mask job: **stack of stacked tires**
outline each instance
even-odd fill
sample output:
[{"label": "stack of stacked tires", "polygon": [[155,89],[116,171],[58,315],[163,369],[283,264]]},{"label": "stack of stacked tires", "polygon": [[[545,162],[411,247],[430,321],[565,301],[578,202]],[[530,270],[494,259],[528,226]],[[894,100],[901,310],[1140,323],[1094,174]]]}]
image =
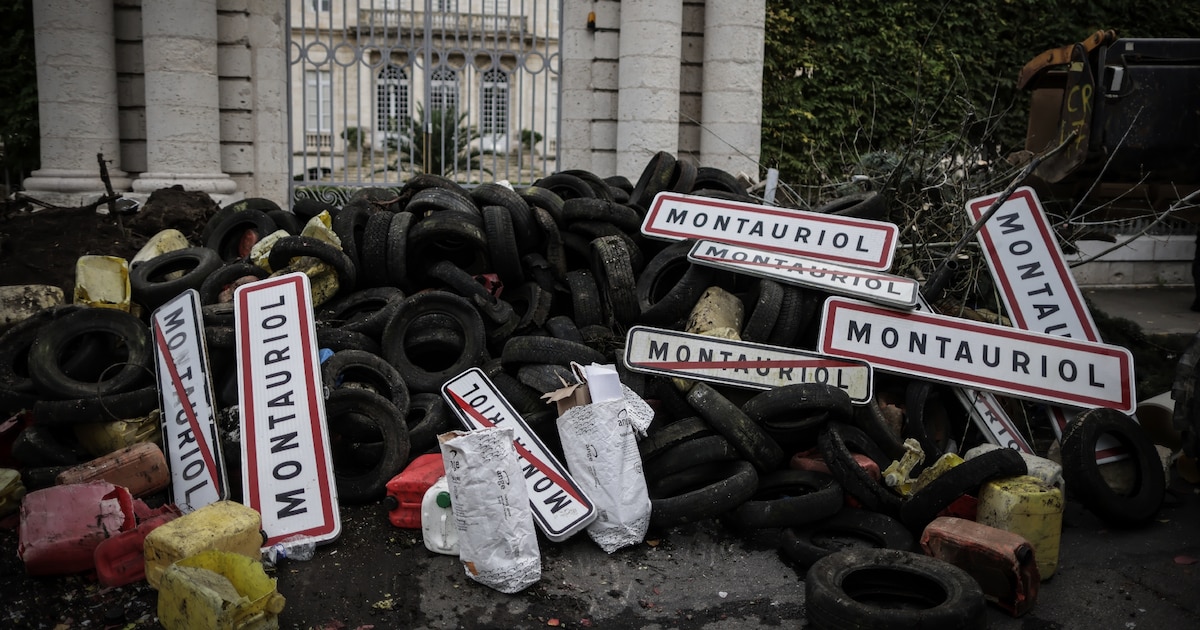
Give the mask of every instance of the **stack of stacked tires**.
[{"label": "stack of stacked tires", "polygon": [[[700,167],[661,152],[650,160],[637,182],[575,170],[556,173],[517,190],[493,182],[468,188],[443,177],[417,174],[399,188],[362,188],[340,207],[306,198],[286,210],[265,199],[246,199],[220,209],[193,246],[154,257],[131,268],[132,298],[143,314],[65,305],[43,311],[0,335],[0,405],[5,417],[28,409],[12,450],[31,489],[51,483],[54,471],[89,457],[78,438],[82,426],[148,417],[158,406],[147,314],[188,288],[198,290],[233,499],[240,499],[232,288],[272,273],[248,260],[249,246],[282,229],[267,258],[271,269],[285,271],[294,259],[313,257],[334,270],[337,292],[315,307],[317,345],[331,353],[321,364],[338,497],[345,503],[381,502],[386,483],[418,455],[437,451],[436,436],[458,425],[438,392],[444,381],[471,367],[480,366],[550,449],[560,454],[554,408],[541,398],[573,378],[569,363],[617,363],[623,381],[656,409],[655,419],[639,447],[653,507],[652,526],[660,533],[680,524],[716,518],[739,533],[776,532],[782,555],[807,574],[810,606],[825,628],[844,624],[827,589],[848,588],[839,572],[857,562],[927,578],[942,598],[917,605],[926,620],[945,614],[954,628],[982,624],[982,596],[966,575],[914,555],[914,537],[949,504],[993,478],[1025,473],[1022,457],[1007,448],[970,460],[906,499],[866,471],[862,456],[884,469],[903,453],[902,438],[915,437],[931,463],[947,446],[947,431],[924,420],[943,411],[937,387],[897,378],[885,383],[908,413],[899,432],[875,403],[854,407],[844,390],[826,384],[797,384],[755,393],[629,372],[620,361],[626,330],[636,324],[681,329],[704,290],[717,285],[741,299],[746,309],[742,340],[813,349],[824,292],[692,265],[685,257],[692,244],[646,240],[639,227],[656,194],[665,191],[753,202],[744,185],[726,171]],[[818,211],[882,219],[887,210],[882,197],[873,194],[842,199]],[[326,211],[342,247],[300,234],[305,222]],[[892,576],[882,582],[892,589],[925,582]],[[796,462],[806,451],[820,456],[821,470]]]}]

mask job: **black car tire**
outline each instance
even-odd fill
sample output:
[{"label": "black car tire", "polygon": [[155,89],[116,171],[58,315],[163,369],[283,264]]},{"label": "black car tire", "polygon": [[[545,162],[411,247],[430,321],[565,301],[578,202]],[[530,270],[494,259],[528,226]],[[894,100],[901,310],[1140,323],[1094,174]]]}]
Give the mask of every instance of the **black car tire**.
[{"label": "black car tire", "polygon": [[[1072,495],[1108,524],[1120,527],[1133,527],[1147,524],[1158,511],[1165,497],[1166,483],[1159,457],[1152,441],[1143,429],[1127,416],[1114,409],[1098,408],[1085,411],[1078,415],[1064,433],[1062,443],[1063,477]],[[1133,461],[1136,472],[1136,480],[1129,494],[1120,494],[1110,486],[1101,474],[1095,455],[1096,442],[1103,435],[1113,436]]]},{"label": "black car tire", "polygon": [[[382,336],[382,345],[385,359],[398,370],[413,392],[435,392],[450,378],[482,362],[486,351],[485,329],[479,313],[466,299],[444,291],[429,291],[410,296],[405,300],[396,316],[387,324]],[[418,319],[427,314],[447,315],[454,320],[463,338],[463,344],[457,356],[412,356],[406,346],[408,337]]]},{"label": "black car tire", "polygon": [[[146,324],[129,313],[112,309],[87,309],[73,312],[48,324],[40,330],[29,351],[28,362],[30,377],[39,391],[59,398],[74,399],[103,396],[129,391],[152,379],[154,372],[154,354],[150,331]],[[69,376],[63,369],[63,361],[73,342],[84,335],[100,334],[115,337],[123,350],[124,357],[110,357],[97,382],[86,382]]]},{"label": "black car tire", "polygon": [[[388,399],[367,390],[354,388],[343,388],[332,391],[325,403],[331,441],[336,442],[339,435],[339,427],[347,423],[371,423],[378,433],[383,447],[375,460],[365,467],[349,466],[347,461],[336,461],[340,450],[334,447],[334,475],[340,503],[364,503],[382,498],[386,491],[386,483],[399,472],[408,458],[410,447],[408,430],[403,418],[395,407]],[[351,451],[343,455],[354,459],[355,453]]]},{"label": "black car tire", "polygon": [[805,575],[805,601],[808,621],[813,630],[843,630],[849,628],[869,628],[873,630],[889,630],[905,628],[919,628],[927,630],[967,630],[987,628],[987,613],[984,595],[978,583],[965,571],[947,562],[910,552],[885,549],[852,549],[829,555],[815,563]]}]

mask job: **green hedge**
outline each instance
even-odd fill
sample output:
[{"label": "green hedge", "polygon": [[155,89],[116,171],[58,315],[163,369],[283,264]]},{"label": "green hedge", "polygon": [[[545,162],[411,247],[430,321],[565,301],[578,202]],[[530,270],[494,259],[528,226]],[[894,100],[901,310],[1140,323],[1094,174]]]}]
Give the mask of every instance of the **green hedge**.
[{"label": "green hedge", "polygon": [[9,0],[0,4],[0,58],[3,62],[4,71],[0,73],[0,94],[5,95],[0,101],[0,141],[4,144],[0,154],[0,167],[16,184],[39,165],[38,107],[32,12],[32,0]]},{"label": "green hedge", "polygon": [[941,4],[909,0],[860,0],[850,3],[815,2],[811,0],[768,0],[766,18],[762,152],[762,165],[780,169],[782,179],[811,201],[836,195],[835,183],[845,181],[882,152],[903,153],[917,147],[928,153],[964,141],[995,158],[1023,148],[1029,97],[1015,88],[1016,77],[1023,64],[1043,50],[1082,40],[1101,27],[1126,37],[1200,37],[1200,2],[1164,0],[1122,1],[1110,0],[949,0]]}]

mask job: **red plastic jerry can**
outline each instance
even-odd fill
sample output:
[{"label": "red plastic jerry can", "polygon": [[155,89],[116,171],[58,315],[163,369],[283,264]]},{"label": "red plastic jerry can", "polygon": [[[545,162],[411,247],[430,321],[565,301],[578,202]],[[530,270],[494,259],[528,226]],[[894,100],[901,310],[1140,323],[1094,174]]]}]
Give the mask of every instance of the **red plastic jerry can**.
[{"label": "red plastic jerry can", "polygon": [[[806,470],[828,475],[832,475],[823,456],[817,448],[814,448],[794,454],[790,460],[789,467],[796,470]],[[879,466],[876,462],[866,455],[857,453],[852,453],[853,460],[873,479],[878,481],[882,478]]]},{"label": "red plastic jerry can", "polygon": [[395,527],[421,530],[421,515],[422,503],[425,493],[445,472],[441,453],[431,453],[418,456],[400,473],[386,483],[387,498],[385,504],[389,510],[389,520]]},{"label": "red plastic jerry can", "polygon": [[985,598],[997,605],[1014,617],[1022,616],[1036,604],[1041,579],[1032,545],[1022,536],[986,525],[953,517],[939,517],[927,526],[920,539],[920,544],[926,555],[946,561],[963,569],[978,582],[983,591]]},{"label": "red plastic jerry can", "polygon": [[143,497],[165,489],[170,483],[170,472],[162,450],[157,444],[146,442],[129,446],[68,469],[60,473],[56,480],[59,485],[101,480],[125,487],[136,497]]},{"label": "red plastic jerry can", "polygon": [[95,548],[94,557],[98,580],[102,586],[111,588],[133,583],[145,579],[144,539],[152,530],[182,515],[176,507],[170,505],[170,508],[140,522],[137,527],[120,533],[104,540]]},{"label": "red plastic jerry can", "polygon": [[97,546],[105,539],[135,526],[134,500],[126,488],[102,480],[88,483],[55,486],[29,493],[23,498],[20,515],[18,555],[24,562],[28,575],[65,575],[89,570],[95,566],[94,553]]}]

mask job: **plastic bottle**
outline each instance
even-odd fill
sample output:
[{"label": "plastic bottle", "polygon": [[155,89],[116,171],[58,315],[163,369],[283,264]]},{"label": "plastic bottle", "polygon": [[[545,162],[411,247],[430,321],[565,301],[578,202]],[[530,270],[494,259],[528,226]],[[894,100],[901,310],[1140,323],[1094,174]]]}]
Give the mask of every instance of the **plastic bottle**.
[{"label": "plastic bottle", "polygon": [[448,483],[446,477],[442,475],[425,493],[422,501],[421,522],[424,544],[430,551],[448,555],[458,555],[458,532],[451,507],[451,502]]},{"label": "plastic bottle", "polygon": [[279,560],[286,559],[297,561],[308,561],[314,558],[316,543],[311,537],[301,535],[294,535],[274,544],[264,550],[263,563],[268,566],[275,566]]}]

